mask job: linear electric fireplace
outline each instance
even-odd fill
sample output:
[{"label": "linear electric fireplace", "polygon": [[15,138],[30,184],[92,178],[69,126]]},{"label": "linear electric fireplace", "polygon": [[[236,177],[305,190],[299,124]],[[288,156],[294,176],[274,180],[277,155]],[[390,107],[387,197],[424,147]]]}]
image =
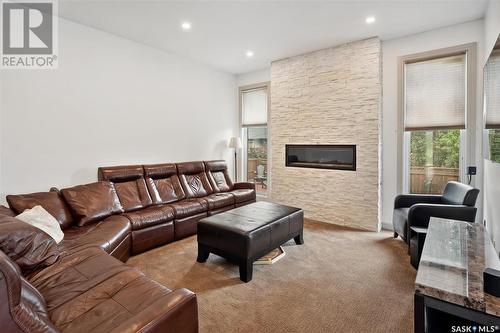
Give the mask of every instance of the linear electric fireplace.
[{"label": "linear electric fireplace", "polygon": [[327,169],[356,170],[356,145],[286,145],[286,152],[285,161],[287,167],[318,168]]}]

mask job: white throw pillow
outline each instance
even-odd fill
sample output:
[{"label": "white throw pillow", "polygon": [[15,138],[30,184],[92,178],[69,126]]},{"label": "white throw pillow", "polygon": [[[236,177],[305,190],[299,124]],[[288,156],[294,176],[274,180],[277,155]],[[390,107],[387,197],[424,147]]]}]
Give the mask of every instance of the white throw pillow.
[{"label": "white throw pillow", "polygon": [[30,209],[25,210],[24,212],[16,216],[16,218],[25,222],[43,231],[53,238],[57,242],[55,243],[59,243],[63,240],[64,235],[58,222],[52,215],[45,210],[42,206],[38,205]]}]

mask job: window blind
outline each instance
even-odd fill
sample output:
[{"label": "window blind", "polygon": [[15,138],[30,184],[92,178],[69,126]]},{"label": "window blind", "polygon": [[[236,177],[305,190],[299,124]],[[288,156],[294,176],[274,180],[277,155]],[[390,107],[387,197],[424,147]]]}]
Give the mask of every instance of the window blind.
[{"label": "window blind", "polygon": [[461,54],[429,60],[405,64],[405,93],[404,97],[405,107],[405,130],[430,130],[442,128],[465,128],[466,82],[466,54]]},{"label": "window blind", "polygon": [[500,128],[500,50],[496,50],[487,61],[484,72],[484,100],[486,113],[485,126],[487,129]]},{"label": "window blind", "polygon": [[242,91],[241,101],[242,105],[242,126],[246,126],[267,125],[267,109],[268,103],[267,88],[263,87],[264,88],[260,88]]}]

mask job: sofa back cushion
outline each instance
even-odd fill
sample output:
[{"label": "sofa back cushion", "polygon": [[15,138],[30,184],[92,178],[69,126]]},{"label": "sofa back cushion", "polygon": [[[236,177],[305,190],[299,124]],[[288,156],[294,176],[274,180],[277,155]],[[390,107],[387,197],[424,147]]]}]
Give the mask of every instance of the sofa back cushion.
[{"label": "sofa back cushion", "polygon": [[123,208],[119,200],[114,186],[111,182],[103,181],[62,189],[61,192],[65,200],[68,204],[78,225],[81,226],[103,219],[111,215],[124,212]]},{"label": "sofa back cushion", "polygon": [[41,230],[31,225],[13,217],[2,215],[0,218],[0,250],[7,255],[10,259],[16,263],[24,274],[28,274],[41,268],[51,265],[56,262],[59,256],[59,252],[57,248],[57,244],[53,238]]},{"label": "sofa back cushion", "polygon": [[8,195],[6,198],[10,208],[18,214],[20,214],[27,210],[39,205],[43,207],[48,212],[59,222],[63,230],[71,226],[73,222],[72,216],[68,206],[66,204],[57,190],[55,189],[48,192],[43,192],[15,195]]},{"label": "sofa back cushion", "polygon": [[207,176],[205,172],[205,167],[203,162],[186,162],[184,163],[178,163],[177,168],[179,176],[180,181],[187,198],[197,198],[206,196],[212,194],[213,190],[210,184]]},{"label": "sofa back cushion", "polygon": [[148,207],[152,204],[152,199],[148,191],[145,180],[142,178],[136,180],[127,182],[114,183],[115,188],[119,199],[122,205],[125,212],[132,211]]},{"label": "sofa back cushion", "polygon": [[[6,254],[0,251],[0,301],[2,305],[0,308],[0,322],[3,324],[1,330],[7,332],[25,332],[23,331],[54,333],[58,331],[50,320],[45,301],[40,292],[21,276],[17,266]],[[21,326],[25,330],[20,330]]]},{"label": "sofa back cushion", "polygon": [[127,165],[125,166],[121,166],[99,167],[98,170],[98,181],[124,182],[144,177],[144,171],[142,165]]},{"label": "sofa back cushion", "polygon": [[120,202],[125,212],[133,211],[147,207],[152,204],[152,199],[148,191],[144,177],[144,171],[142,165],[133,165],[131,166],[100,167],[98,170],[98,179],[101,181],[109,181],[113,183]]},{"label": "sofa back cushion", "polygon": [[212,161],[206,161],[204,162],[209,181],[215,193],[231,191],[234,185],[227,171],[227,163],[223,160],[216,160]]},{"label": "sofa back cushion", "polygon": [[15,211],[10,208],[6,207],[7,206],[0,205],[0,215],[5,215],[13,217],[17,215]]},{"label": "sofa back cushion", "polygon": [[471,207],[475,206],[476,200],[479,194],[479,190],[468,185],[461,183],[453,181],[449,181],[445,187],[442,199],[444,203],[448,204],[461,205],[471,206]]},{"label": "sofa back cushion", "polygon": [[186,196],[183,190],[178,177],[176,165],[172,163],[165,163],[167,164],[145,165],[144,170],[147,186],[152,198],[154,204],[163,204],[178,201],[184,199]]}]

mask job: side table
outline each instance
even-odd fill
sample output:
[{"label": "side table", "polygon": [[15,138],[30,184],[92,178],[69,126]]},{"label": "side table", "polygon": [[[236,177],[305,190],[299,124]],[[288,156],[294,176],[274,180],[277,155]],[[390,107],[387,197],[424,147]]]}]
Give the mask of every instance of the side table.
[{"label": "side table", "polygon": [[424,244],[427,233],[428,228],[416,227],[410,227],[410,262],[412,266],[416,269],[418,269],[419,264]]}]

